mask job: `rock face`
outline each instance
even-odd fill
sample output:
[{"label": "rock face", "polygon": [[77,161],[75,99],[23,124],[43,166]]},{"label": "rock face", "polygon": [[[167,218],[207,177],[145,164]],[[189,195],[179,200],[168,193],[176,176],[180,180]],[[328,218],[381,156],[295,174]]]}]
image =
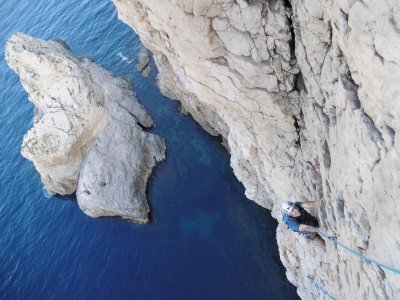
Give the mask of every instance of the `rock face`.
[{"label": "rock face", "polygon": [[[321,209],[313,212],[343,244],[386,265],[400,270],[400,219],[396,210],[400,205],[399,177],[400,173],[398,132],[400,85],[400,2],[395,0],[381,1],[356,1],[352,0],[316,1],[174,0],[113,0],[119,11],[119,17],[138,33],[145,47],[152,51],[159,70],[159,87],[166,96],[181,100],[184,107],[210,134],[221,134],[231,152],[231,163],[236,175],[244,183],[247,197],[272,210],[273,216],[280,219],[279,202],[287,198],[318,200],[322,202]],[[398,275],[362,260],[328,241],[323,249],[313,246],[281,224],[276,231],[279,249],[289,280],[298,287],[298,294],[304,299],[319,299],[325,297],[316,284],[339,299],[394,299],[400,297],[400,281]]]},{"label": "rock face", "polygon": [[[119,17],[133,27],[140,36],[144,46],[152,51],[159,70],[159,85],[162,91],[171,98],[182,99],[185,110],[191,113],[210,133],[223,135],[232,153],[232,164],[239,179],[245,184],[247,196],[271,209],[277,196],[282,197],[287,196],[284,186],[290,184],[289,180],[282,181],[293,168],[294,159],[297,152],[296,144],[298,137],[292,112],[290,99],[298,97],[298,92],[293,92],[295,75],[298,71],[288,42],[291,38],[289,22],[286,16],[286,9],[281,2],[271,6],[258,3],[246,7],[246,14],[241,14],[241,6],[231,1],[215,4],[211,1],[177,1],[161,1],[115,1],[119,11]],[[275,191],[281,191],[279,196]],[[275,32],[277,37],[271,36]]]},{"label": "rock face", "polygon": [[142,47],[139,53],[138,58],[138,62],[136,66],[137,71],[142,73],[144,75],[142,76],[148,77],[148,76],[150,72],[150,67],[149,62],[150,58],[150,54],[148,50],[146,48]]},{"label": "rock face", "polygon": [[9,39],[6,46],[6,60],[19,76],[23,85],[35,107],[34,127],[24,136],[21,154],[33,162],[49,194],[71,194],[77,189],[78,204],[85,213],[91,216],[119,216],[141,223],[147,222],[149,209],[145,195],[146,183],[152,169],[156,163],[164,158],[165,145],[162,139],[152,134],[144,132],[138,124],[148,128],[153,124],[151,118],[137,100],[129,82],[115,77],[109,72],[87,59],[81,59],[75,56],[63,41],[43,41],[18,32]]}]

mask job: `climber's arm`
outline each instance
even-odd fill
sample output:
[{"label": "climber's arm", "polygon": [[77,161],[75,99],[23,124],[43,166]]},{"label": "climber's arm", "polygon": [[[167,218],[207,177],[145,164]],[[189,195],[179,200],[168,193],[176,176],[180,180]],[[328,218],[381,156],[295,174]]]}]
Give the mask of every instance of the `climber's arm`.
[{"label": "climber's arm", "polygon": [[327,228],[324,226],[320,227],[316,227],[305,225],[303,225],[303,224],[299,226],[299,231],[304,232],[309,232],[318,233],[324,235],[328,234],[327,233]]},{"label": "climber's arm", "polygon": [[318,207],[320,206],[321,202],[317,201],[304,201],[306,202],[301,202],[301,207],[305,208],[309,208]]},{"label": "climber's arm", "polygon": [[299,231],[304,232],[310,232],[319,233],[320,231],[320,229],[316,227],[305,225],[300,225],[299,227]]}]

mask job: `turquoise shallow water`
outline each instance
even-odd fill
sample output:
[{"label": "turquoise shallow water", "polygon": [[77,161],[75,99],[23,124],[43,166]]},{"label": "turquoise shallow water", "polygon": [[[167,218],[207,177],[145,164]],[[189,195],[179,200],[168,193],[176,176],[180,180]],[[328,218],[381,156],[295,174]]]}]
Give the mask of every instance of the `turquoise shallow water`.
[{"label": "turquoise shallow water", "polygon": [[[130,28],[117,20],[117,11],[110,0],[26,1],[0,0],[0,74],[0,112],[1,116],[0,177],[1,198],[0,209],[0,298],[5,299],[296,299],[295,289],[285,278],[284,270],[279,260],[275,238],[276,221],[271,218],[268,212],[244,197],[244,189],[234,176],[229,164],[229,155],[217,139],[210,137],[189,117],[179,114],[179,104],[160,95],[155,84],[156,70],[153,63],[151,76],[147,79],[136,73],[134,65],[140,45],[138,38]],[[117,75],[125,76],[132,81],[140,100],[146,107],[156,123],[152,131],[165,138],[167,145],[167,160],[157,166],[151,179],[148,195],[152,211],[152,223],[144,226],[127,223],[117,218],[92,219],[80,212],[73,195],[68,197],[46,197],[39,177],[31,163],[20,156],[20,145],[24,134],[32,125],[33,109],[16,75],[9,69],[4,60],[4,45],[7,38],[18,30],[42,39],[57,38],[65,40],[72,50],[82,56],[88,56]]]}]

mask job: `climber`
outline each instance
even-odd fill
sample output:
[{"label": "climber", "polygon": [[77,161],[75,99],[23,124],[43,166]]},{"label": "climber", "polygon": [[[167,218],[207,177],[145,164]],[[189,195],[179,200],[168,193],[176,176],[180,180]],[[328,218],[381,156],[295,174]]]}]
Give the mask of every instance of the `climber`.
[{"label": "climber", "polygon": [[282,204],[282,210],[284,213],[282,220],[287,224],[288,228],[303,235],[306,239],[311,240],[317,237],[317,233],[321,233],[325,234],[325,228],[320,227],[317,219],[307,212],[304,208],[318,207],[321,203],[316,201],[296,202],[288,201],[284,201]]}]

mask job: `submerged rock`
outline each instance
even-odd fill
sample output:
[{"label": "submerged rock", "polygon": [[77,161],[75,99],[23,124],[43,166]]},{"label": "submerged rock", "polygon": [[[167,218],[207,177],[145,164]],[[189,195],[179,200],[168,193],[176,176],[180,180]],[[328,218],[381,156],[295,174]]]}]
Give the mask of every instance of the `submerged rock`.
[{"label": "submerged rock", "polygon": [[148,77],[150,74],[151,70],[150,65],[145,66],[147,67],[142,71],[142,74],[144,77]]},{"label": "submerged rock", "polygon": [[40,40],[18,32],[8,40],[6,47],[6,59],[11,68],[20,76],[21,82],[35,108],[35,124],[24,137],[21,154],[34,163],[49,194],[72,194],[78,187],[77,194],[78,204],[84,212],[93,217],[104,216],[118,216],[142,223],[147,222],[149,209],[145,196],[146,182],[156,162],[164,159],[165,146],[163,140],[156,135],[144,132],[139,125],[146,127],[152,126],[152,120],[143,107],[137,100],[129,82],[113,75],[88,59],[80,59],[72,53],[64,42]]}]

